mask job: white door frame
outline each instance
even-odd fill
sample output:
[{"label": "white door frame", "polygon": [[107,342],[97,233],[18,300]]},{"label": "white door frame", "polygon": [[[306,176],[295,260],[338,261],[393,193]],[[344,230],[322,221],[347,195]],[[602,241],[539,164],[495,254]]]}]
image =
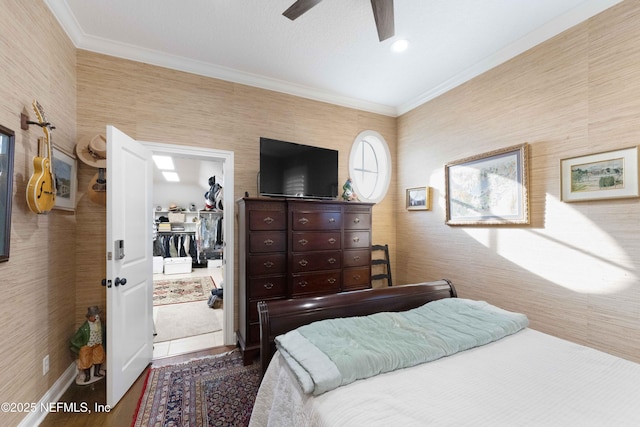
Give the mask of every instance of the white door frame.
[{"label": "white door frame", "polygon": [[224,302],[223,306],[224,314],[223,337],[224,345],[236,345],[234,326],[234,253],[234,211],[235,207],[234,186],[234,152],[223,150],[150,142],[138,141],[154,154],[177,155],[184,157],[209,161],[214,160],[223,162],[223,195],[223,206],[224,264],[223,274],[224,286]]}]

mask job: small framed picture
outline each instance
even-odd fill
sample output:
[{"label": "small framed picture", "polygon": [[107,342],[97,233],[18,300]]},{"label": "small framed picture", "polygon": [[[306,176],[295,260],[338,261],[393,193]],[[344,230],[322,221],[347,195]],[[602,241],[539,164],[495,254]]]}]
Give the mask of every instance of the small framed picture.
[{"label": "small framed picture", "polygon": [[54,207],[56,209],[74,211],[76,204],[77,180],[77,162],[75,158],[58,148],[52,146],[53,170],[55,176],[56,190],[56,199]]},{"label": "small framed picture", "polygon": [[561,160],[561,193],[562,201],[570,202],[639,197],[639,184],[638,147],[630,148],[571,158]]},{"label": "small framed picture", "polygon": [[415,187],[413,188],[408,188],[406,191],[406,206],[407,210],[430,210],[431,207],[430,202],[430,187]]}]

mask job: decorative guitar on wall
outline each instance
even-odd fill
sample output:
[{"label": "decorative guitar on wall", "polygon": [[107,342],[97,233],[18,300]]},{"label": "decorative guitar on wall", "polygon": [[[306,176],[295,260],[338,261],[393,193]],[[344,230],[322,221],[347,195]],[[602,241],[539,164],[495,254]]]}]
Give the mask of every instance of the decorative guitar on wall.
[{"label": "decorative guitar on wall", "polygon": [[45,136],[44,141],[44,153],[40,153],[33,159],[34,171],[27,185],[26,195],[28,207],[35,213],[40,214],[49,212],[55,206],[56,192],[55,177],[53,170],[51,151],[51,142],[50,131],[56,128],[46,120],[42,106],[35,99],[32,104],[38,120],[35,124],[42,128]]}]

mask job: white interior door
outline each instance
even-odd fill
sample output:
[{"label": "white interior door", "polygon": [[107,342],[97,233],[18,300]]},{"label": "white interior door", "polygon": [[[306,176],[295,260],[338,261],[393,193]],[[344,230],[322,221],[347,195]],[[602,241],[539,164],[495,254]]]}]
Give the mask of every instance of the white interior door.
[{"label": "white interior door", "polygon": [[153,353],[153,330],[152,233],[151,221],[153,188],[151,154],[144,146],[112,126],[107,126],[107,225],[106,229],[107,259],[107,404],[113,407],[120,399],[151,361]]}]

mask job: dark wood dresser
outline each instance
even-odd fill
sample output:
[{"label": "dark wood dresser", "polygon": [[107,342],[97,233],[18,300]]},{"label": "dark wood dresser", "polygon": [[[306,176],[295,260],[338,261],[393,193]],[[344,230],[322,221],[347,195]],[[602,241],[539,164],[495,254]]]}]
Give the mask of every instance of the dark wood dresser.
[{"label": "dark wood dresser", "polygon": [[258,353],[260,342],[257,303],[263,300],[275,300],[328,294],[370,288],[371,236],[371,203],[291,199],[245,198],[239,200],[239,328],[237,332],[238,341],[242,350],[245,364],[251,363]]}]

